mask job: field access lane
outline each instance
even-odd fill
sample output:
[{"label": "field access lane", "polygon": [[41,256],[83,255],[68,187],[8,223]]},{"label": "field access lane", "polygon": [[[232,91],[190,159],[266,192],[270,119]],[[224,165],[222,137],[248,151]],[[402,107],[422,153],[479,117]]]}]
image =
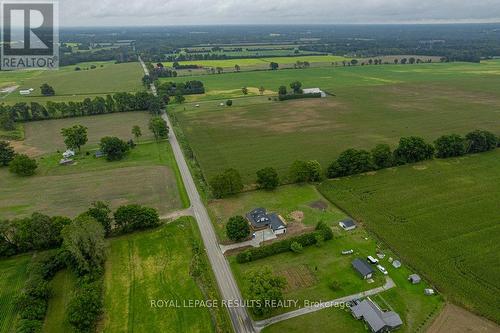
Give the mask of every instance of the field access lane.
[{"label": "field access lane", "polygon": [[[191,203],[194,216],[198,224],[208,257],[217,281],[221,294],[222,299],[227,302],[237,302],[243,305],[243,299],[237,285],[227,260],[222,253],[219,247],[216,235],[206,208],[203,203],[197,189],[173,129],[169,133],[169,140],[187,192]],[[244,307],[228,307],[229,314],[235,331],[239,333],[247,333],[256,332],[253,322]],[[162,116],[171,130],[173,128],[166,112]],[[148,72],[144,62],[139,57],[139,59],[146,75]],[[152,83],[151,88],[152,92],[156,95],[156,87]]]}]

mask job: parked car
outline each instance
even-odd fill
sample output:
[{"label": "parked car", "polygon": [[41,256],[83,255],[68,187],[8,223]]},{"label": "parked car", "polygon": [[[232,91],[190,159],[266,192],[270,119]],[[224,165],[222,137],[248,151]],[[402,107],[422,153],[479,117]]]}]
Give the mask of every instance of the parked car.
[{"label": "parked car", "polygon": [[367,259],[368,262],[372,264],[378,264],[379,262],[379,260],[371,256],[368,256]]},{"label": "parked car", "polygon": [[377,267],[379,271],[385,275],[389,274],[388,273],[386,269],[382,266],[380,265],[375,266]]},{"label": "parked car", "polygon": [[355,252],[351,249],[349,250],[344,250],[343,249],[342,254],[345,255],[353,254]]}]

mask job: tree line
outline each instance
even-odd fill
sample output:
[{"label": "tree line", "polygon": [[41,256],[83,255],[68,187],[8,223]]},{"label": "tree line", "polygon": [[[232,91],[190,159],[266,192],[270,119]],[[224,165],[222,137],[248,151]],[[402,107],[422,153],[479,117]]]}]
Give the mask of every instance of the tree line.
[{"label": "tree line", "polygon": [[[352,148],[344,151],[329,165],[325,172],[320,163],[315,160],[304,161],[298,160],[292,163],[288,172],[288,177],[282,181],[292,183],[318,182],[326,178],[334,178],[347,176],[431,159],[435,157],[440,158],[458,157],[463,155],[490,151],[500,146],[500,138],[488,131],[480,130],[475,130],[463,136],[456,134],[444,135],[435,140],[433,144],[428,143],[422,138],[414,136],[401,138],[398,145],[393,152],[388,144],[379,144],[370,151]],[[223,198],[241,192],[244,186],[241,176],[237,170],[230,168],[210,178],[209,183],[212,195],[216,198]],[[275,190],[282,182],[275,168],[267,167],[256,172],[256,183],[258,188],[268,190]]]},{"label": "tree line", "polygon": [[80,102],[55,102],[49,101],[44,105],[36,102],[26,103],[17,103],[13,105],[0,105],[0,129],[11,130],[15,130],[15,122],[21,122],[61,118],[77,117],[104,114],[117,112],[140,111],[148,111],[156,116],[160,114],[165,105],[161,98],[157,97],[150,93],[146,92],[129,93],[123,92],[112,95],[107,95],[106,98],[101,97],[87,98]]},{"label": "tree line", "polygon": [[102,228],[105,237],[122,234],[154,227],[158,226],[160,222],[159,214],[155,209],[134,204],[121,206],[113,212],[107,203],[99,201],[92,203],[88,210],[81,214],[76,219],[60,216],[48,216],[44,214],[35,212],[30,217],[0,220],[0,257],[6,257],[22,253],[38,250],[45,250],[57,248],[61,246],[63,241],[63,230],[77,219],[90,218],[96,221]]}]

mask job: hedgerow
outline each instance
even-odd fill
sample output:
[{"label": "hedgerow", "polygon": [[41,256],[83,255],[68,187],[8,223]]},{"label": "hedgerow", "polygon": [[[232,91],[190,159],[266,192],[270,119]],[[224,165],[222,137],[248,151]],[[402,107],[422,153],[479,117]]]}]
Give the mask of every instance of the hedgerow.
[{"label": "hedgerow", "polygon": [[321,221],[316,227],[315,231],[275,242],[265,246],[250,249],[240,253],[237,255],[236,259],[238,263],[245,263],[268,257],[273,255],[290,251],[293,243],[297,243],[304,247],[315,245],[319,238],[326,241],[333,239],[333,233],[330,227]]}]

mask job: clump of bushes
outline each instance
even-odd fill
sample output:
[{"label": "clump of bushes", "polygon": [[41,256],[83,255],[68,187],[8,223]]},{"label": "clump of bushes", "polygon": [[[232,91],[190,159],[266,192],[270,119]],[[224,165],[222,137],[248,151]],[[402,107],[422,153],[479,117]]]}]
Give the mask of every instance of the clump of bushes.
[{"label": "clump of bushes", "polygon": [[209,181],[210,186],[214,197],[219,199],[239,192],[243,189],[243,185],[241,176],[237,170],[233,169],[227,169],[222,173],[215,176]]},{"label": "clump of bushes", "polygon": [[226,234],[229,239],[235,241],[240,241],[246,239],[250,234],[250,229],[249,225],[247,221],[244,217],[240,216],[232,216],[228,221],[226,225]]},{"label": "clump of bushes", "polygon": [[114,214],[114,220],[116,225],[120,232],[130,232],[136,230],[141,230],[158,226],[160,223],[160,219],[157,210],[152,208],[140,206],[141,205],[131,204],[133,205],[120,206]]}]

